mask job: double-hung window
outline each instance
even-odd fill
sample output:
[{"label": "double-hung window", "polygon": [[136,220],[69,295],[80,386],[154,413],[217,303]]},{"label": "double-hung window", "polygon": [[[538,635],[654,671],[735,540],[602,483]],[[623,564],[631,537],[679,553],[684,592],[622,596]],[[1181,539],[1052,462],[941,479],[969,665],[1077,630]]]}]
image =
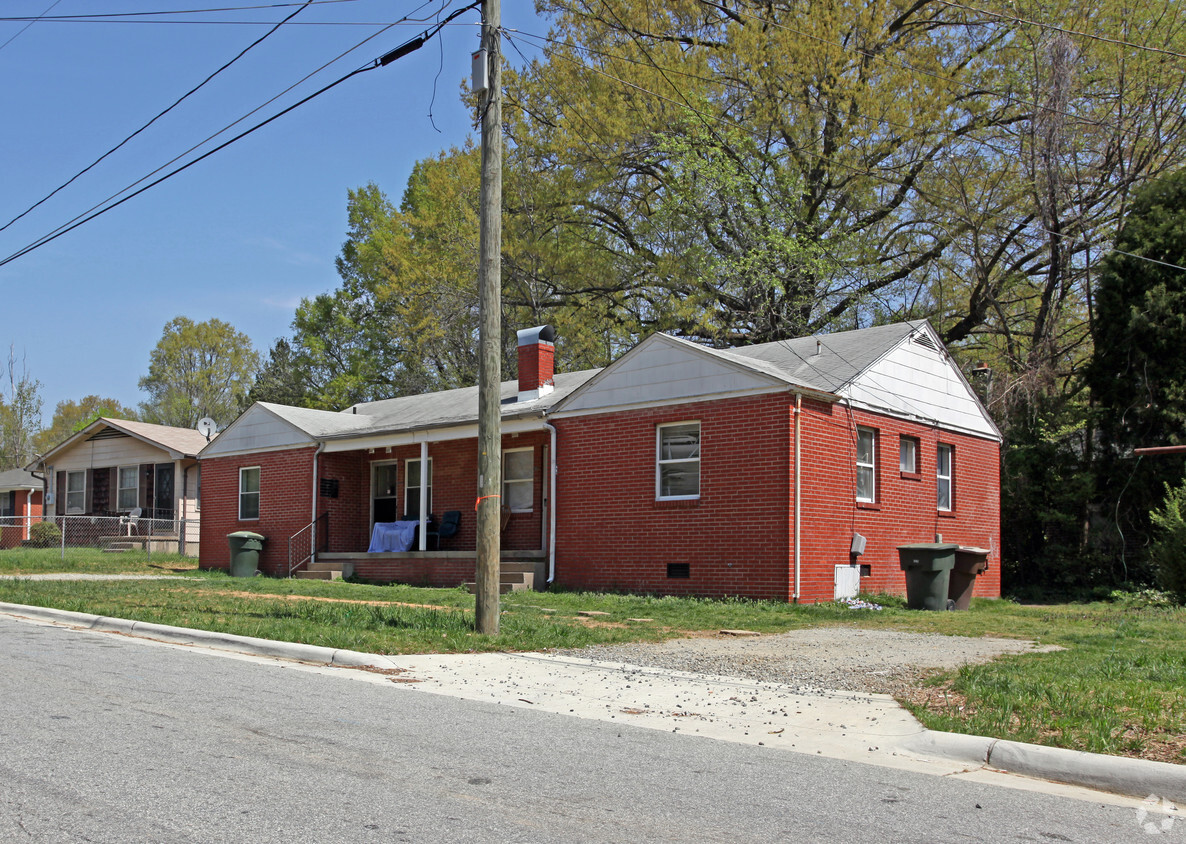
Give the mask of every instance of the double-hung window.
[{"label": "double-hung window", "polygon": [[[420,505],[421,481],[421,462],[419,458],[409,459],[405,462],[405,514],[415,519],[419,518],[422,511]],[[428,458],[428,464],[425,494],[426,504],[423,509],[424,514],[431,513],[432,491],[432,458]]]},{"label": "double-hung window", "polygon": [[954,473],[953,446],[946,444],[939,444],[937,448],[937,506],[940,511],[954,511]]},{"label": "double-hung window", "polygon": [[683,422],[657,426],[657,459],[656,486],[658,499],[698,499],[700,492],[700,478],[701,434],[699,422]]},{"label": "double-hung window", "polygon": [[522,448],[503,451],[503,487],[502,500],[504,505],[510,508],[512,512],[531,512],[533,508],[534,448]]},{"label": "double-hung window", "polygon": [[65,505],[67,514],[78,513],[84,513],[86,505],[86,471],[66,471],[66,496]]},{"label": "double-hung window", "polygon": [[129,511],[138,506],[138,466],[119,466],[117,473],[117,510],[124,511]]},{"label": "double-hung window", "polygon": [[239,520],[258,520],[260,511],[260,467],[240,468],[239,479]]},{"label": "double-hung window", "polygon": [[856,492],[856,501],[861,502],[871,503],[876,501],[876,462],[877,438],[875,430],[867,428],[857,428],[857,437],[856,473],[857,477]]}]

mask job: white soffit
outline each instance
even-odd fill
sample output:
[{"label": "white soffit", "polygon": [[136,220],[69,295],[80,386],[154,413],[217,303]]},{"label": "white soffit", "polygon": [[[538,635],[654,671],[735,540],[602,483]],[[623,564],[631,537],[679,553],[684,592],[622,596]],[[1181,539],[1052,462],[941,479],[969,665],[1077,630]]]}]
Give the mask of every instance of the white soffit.
[{"label": "white soffit", "polygon": [[954,364],[944,353],[907,339],[855,378],[842,392],[855,405],[878,411],[911,417],[957,431],[1000,440],[999,432]]},{"label": "white soffit", "polygon": [[788,389],[788,383],[740,365],[735,365],[716,356],[703,353],[692,346],[661,335],[653,335],[585,384],[557,408],[558,415],[726,396]]}]

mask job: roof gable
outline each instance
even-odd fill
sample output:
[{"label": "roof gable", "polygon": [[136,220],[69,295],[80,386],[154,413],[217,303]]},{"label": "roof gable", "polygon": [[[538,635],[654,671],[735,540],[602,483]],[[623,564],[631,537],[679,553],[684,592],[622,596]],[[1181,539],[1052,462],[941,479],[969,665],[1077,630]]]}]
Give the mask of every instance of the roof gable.
[{"label": "roof gable", "polygon": [[873,410],[915,419],[947,429],[1000,440],[999,430],[929,325],[925,324],[853,379],[843,392],[853,404]]},{"label": "roof gable", "polygon": [[[715,350],[662,334],[655,334],[644,340],[557,405],[556,413],[583,413],[633,406],[691,401],[702,399],[786,390],[793,383],[776,368],[762,361],[748,360],[729,351]],[[807,390],[823,392],[813,385],[804,383],[797,385]]]},{"label": "roof gable", "polygon": [[164,452],[173,460],[195,456],[207,443],[205,437],[196,430],[135,421],[101,417],[49,450],[32,465],[37,466],[43,465],[80,444],[93,439],[103,439],[123,436],[130,437]]},{"label": "roof gable", "polygon": [[300,447],[314,443],[314,438],[289,417],[296,416],[303,419],[306,415],[319,414],[336,417],[341,414],[324,411],[316,411],[261,402],[255,402],[216,438],[201,451],[200,458],[206,458],[232,454]]}]

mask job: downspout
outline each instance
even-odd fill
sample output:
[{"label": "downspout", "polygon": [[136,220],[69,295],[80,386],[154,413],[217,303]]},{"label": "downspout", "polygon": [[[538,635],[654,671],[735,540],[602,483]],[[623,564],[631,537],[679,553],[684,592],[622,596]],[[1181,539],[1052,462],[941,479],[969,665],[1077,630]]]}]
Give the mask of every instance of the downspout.
[{"label": "downspout", "polygon": [[309,560],[311,564],[316,562],[317,538],[317,531],[319,480],[319,464],[318,459],[325,447],[325,442],[319,442],[313,454],[313,470],[311,514],[312,518],[310,530],[311,536],[311,552]]},{"label": "downspout", "polygon": [[801,575],[801,476],[800,469],[801,447],[801,394],[797,393],[795,398],[794,417],[794,496],[795,500],[794,513],[794,582],[793,601],[797,604],[800,599]]},{"label": "downspout", "polygon": [[[32,505],[33,489],[26,489],[26,504],[24,524],[24,532],[22,538],[24,540],[30,539],[30,530],[32,522]],[[44,503],[43,508],[44,511]]]},{"label": "downspout", "polygon": [[553,583],[555,575],[556,521],[557,498],[556,491],[557,467],[557,430],[549,423],[544,422],[544,426],[550,433],[550,468],[549,506],[548,551],[548,571],[547,584]]}]

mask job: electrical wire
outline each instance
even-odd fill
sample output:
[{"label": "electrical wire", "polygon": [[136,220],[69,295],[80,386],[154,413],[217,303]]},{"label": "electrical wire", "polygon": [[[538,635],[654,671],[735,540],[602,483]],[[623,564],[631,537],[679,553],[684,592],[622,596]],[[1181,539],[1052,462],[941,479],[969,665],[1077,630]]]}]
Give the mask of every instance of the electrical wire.
[{"label": "electrical wire", "polygon": [[45,19],[46,14],[59,4],[62,0],[53,0],[50,6],[40,15],[36,17],[27,19],[28,23],[0,45],[0,50],[2,50],[15,40],[34,24]]},{"label": "electrical wire", "polygon": [[[42,21],[51,22],[75,22],[99,19],[215,13],[290,8],[294,6],[325,5],[360,2],[357,0],[311,0],[304,2],[293,2],[195,9],[100,13],[48,16],[44,13],[38,17],[18,16],[0,16],[0,22]],[[52,10],[61,0],[57,0],[46,11]]]},{"label": "electrical wire", "polygon": [[122,140],[50,192],[4,224],[0,226],[1,233],[92,169],[101,162],[120,149],[159,120],[192,95],[198,91],[277,31],[286,23],[306,9],[315,0],[307,0],[286,18],[246,47],[199,83]]},{"label": "electrical wire", "polygon": [[[131,193],[108,205],[104,204],[119,193],[101,203],[101,208],[87,212],[0,261],[0,268],[119,206],[124,203],[186,170],[357,75],[386,66],[411,52],[436,35],[449,23],[457,17],[481,5],[482,0],[475,1],[455,11],[420,36],[411,40],[334,81],[230,139]],[[344,56],[381,33],[376,33],[338,57]],[[151,176],[151,174],[133,184],[138,184]],[[335,59],[323,66],[333,63]]]},{"label": "electrical wire", "polygon": [[1019,24],[1038,27],[1044,30],[1070,35],[1137,50],[1144,51],[1186,59],[1186,54],[1160,48],[1148,46],[1074,30],[1067,29],[1033,20],[998,13],[966,5],[948,0],[937,0],[944,5],[991,17],[995,19]]}]

